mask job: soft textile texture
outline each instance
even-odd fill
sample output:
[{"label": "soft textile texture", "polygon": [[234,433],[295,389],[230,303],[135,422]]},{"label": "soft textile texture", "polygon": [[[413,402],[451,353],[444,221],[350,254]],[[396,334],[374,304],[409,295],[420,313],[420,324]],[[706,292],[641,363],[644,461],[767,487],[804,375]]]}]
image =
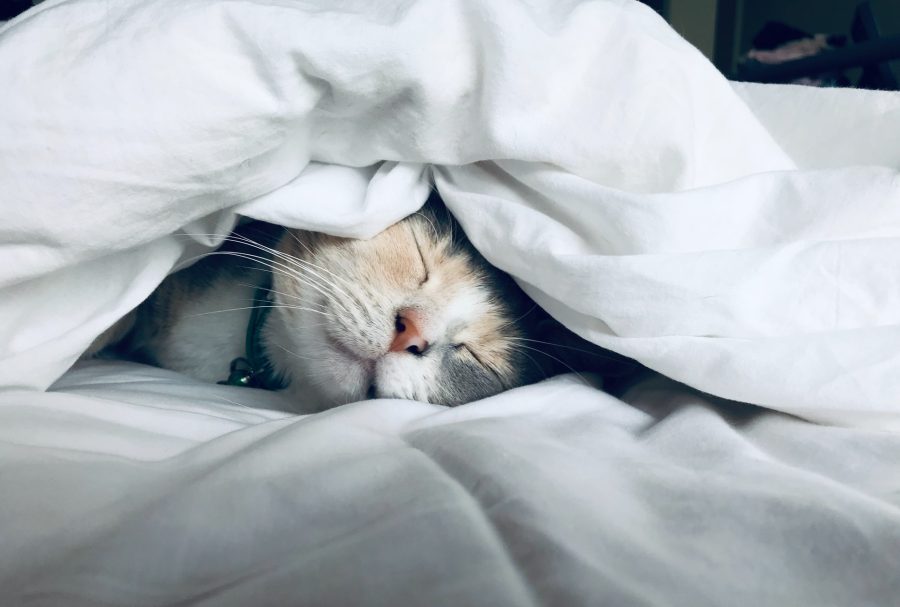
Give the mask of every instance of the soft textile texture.
[{"label": "soft textile texture", "polygon": [[[0,384],[42,390],[58,377],[98,333],[149,293],[185,252],[189,234],[226,232],[236,212],[347,235],[368,236],[416,208],[428,187],[421,163],[436,163],[436,184],[476,245],[497,265],[515,274],[539,302],[577,333],[704,391],[820,419],[881,424],[885,413],[897,412],[900,389],[900,240],[900,94],[731,85],[645,6],[625,2],[541,3],[456,1],[327,4],[260,1],[169,0],[106,2],[48,2],[7,25],[0,38],[0,81],[7,92],[0,124],[0,181],[4,203],[1,317]],[[307,161],[345,165],[326,169]]]},{"label": "soft textile texture", "polygon": [[[0,29],[0,557],[0,603],[44,605],[399,605],[647,605],[885,605],[900,597],[900,471],[900,392],[900,95],[731,84],[645,6],[623,2],[424,1],[388,3],[179,0],[49,1]],[[93,338],[143,299],[172,269],[218,243],[240,214],[348,236],[369,236],[420,206],[432,179],[477,246],[574,331],[706,392],[812,418],[871,428],[830,427],[715,399],[665,380],[640,386],[620,402],[576,377],[562,377],[452,410],[413,402],[371,401],[304,418],[273,410],[292,406],[277,394],[200,384],[166,371],[124,363],[90,362],[65,372]]]},{"label": "soft textile texture", "polygon": [[0,530],[0,595],[8,605],[326,605],[680,605],[693,607],[731,605],[892,605],[900,594],[900,435],[871,430],[825,427],[745,406],[722,406],[669,383],[643,386],[629,397],[635,409],[570,376],[455,409],[402,401],[377,401],[346,406],[324,414],[298,417],[241,407],[246,402],[272,406],[273,395],[246,389],[198,384],[163,370],[124,364],[91,363],[66,376],[50,394],[9,394],[0,410]]}]

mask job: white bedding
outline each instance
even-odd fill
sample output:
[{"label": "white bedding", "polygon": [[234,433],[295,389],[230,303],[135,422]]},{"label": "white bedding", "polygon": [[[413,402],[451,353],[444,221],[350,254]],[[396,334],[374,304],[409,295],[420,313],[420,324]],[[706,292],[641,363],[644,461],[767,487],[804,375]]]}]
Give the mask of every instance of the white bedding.
[{"label": "white bedding", "polygon": [[[404,604],[747,604],[892,604],[900,594],[900,435],[900,309],[900,94],[732,84],[643,5],[611,0],[584,3],[440,0],[396,3],[179,0],[50,0],[0,29],[0,452],[0,595],[10,604]],[[119,363],[91,363],[66,371],[93,338],[146,296],[173,267],[218,243],[240,214],[349,236],[369,236],[421,205],[432,179],[474,242],[493,263],[514,274],[534,298],[577,333],[704,392],[769,408],[724,403],[664,380],[637,387],[624,403],[567,376],[453,410],[416,403],[377,400],[303,418],[272,411],[285,405],[276,394],[196,384],[167,372]],[[772,410],[849,427],[819,426]]]},{"label": "white bedding", "polygon": [[125,364],[92,363],[66,375],[50,394],[7,394],[0,415],[3,497],[0,501],[0,587],[8,605],[532,605],[893,605],[900,594],[900,474],[900,436],[880,431],[821,426],[746,406],[717,403],[663,380],[634,390],[630,407],[569,375],[456,409],[403,401],[371,401],[304,418],[243,407],[240,402],[272,406],[276,396],[247,389],[202,385],[165,371]]}]

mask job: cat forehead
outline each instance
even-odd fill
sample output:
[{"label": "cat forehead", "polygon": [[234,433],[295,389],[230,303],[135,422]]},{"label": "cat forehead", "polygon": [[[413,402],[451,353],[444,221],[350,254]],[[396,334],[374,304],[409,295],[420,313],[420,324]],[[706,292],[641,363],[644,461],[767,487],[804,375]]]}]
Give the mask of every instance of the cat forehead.
[{"label": "cat forehead", "polygon": [[[466,249],[456,247],[446,232],[436,227],[424,217],[412,216],[368,240],[354,240],[308,233],[300,239],[288,239],[286,243],[297,257],[306,253],[330,259],[325,268],[341,269],[375,289],[374,296],[381,287],[386,295],[397,289],[411,292],[410,304],[418,303],[432,320],[449,329],[465,331],[468,338],[487,338],[500,329],[506,311],[497,297],[491,276]],[[309,243],[311,249],[299,244],[301,239]]]}]

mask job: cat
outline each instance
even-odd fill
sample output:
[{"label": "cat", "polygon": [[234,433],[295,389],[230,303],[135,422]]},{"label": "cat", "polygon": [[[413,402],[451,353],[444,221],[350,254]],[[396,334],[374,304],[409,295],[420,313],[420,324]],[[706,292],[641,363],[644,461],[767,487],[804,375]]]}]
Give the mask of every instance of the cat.
[{"label": "cat", "polygon": [[577,367],[619,372],[632,366],[628,359],[609,353],[569,333],[532,302],[508,275],[489,264],[475,249],[437,195],[432,195],[423,208],[368,240],[349,239],[257,222],[238,228],[219,251],[168,277],[144,303],[100,339],[115,355],[171,369],[202,380],[286,391],[299,411],[311,412],[370,398],[402,398],[455,407]]}]

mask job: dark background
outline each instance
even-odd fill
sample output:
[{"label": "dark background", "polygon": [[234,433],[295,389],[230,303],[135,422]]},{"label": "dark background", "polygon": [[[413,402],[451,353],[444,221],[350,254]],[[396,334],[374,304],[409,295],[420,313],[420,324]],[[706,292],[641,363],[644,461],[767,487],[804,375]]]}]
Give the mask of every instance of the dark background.
[{"label": "dark background", "polygon": [[[854,13],[861,0],[644,0],[649,5],[666,18],[675,29],[709,58],[726,74],[734,74],[739,57],[751,48],[753,38],[762,28],[767,21],[779,21],[812,33],[842,34],[849,36]],[[900,36],[900,0],[868,0],[882,36]],[[890,63],[895,73],[900,75],[900,59]]]}]

